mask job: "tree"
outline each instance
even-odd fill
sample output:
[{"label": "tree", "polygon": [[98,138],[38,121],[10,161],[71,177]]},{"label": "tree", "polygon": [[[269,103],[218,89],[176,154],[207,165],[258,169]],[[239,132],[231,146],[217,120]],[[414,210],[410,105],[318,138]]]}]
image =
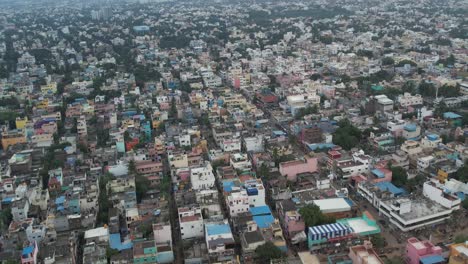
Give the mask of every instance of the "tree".
[{"label": "tree", "polygon": [[406,170],[402,167],[397,166],[395,167],[391,167],[392,175],[392,182],[395,186],[400,187],[401,187],[405,186],[408,180],[407,174]]},{"label": "tree", "polygon": [[0,211],[0,230],[4,230],[4,229],[8,228],[13,218],[11,212],[11,208],[5,208]]},{"label": "tree", "polygon": [[150,181],[144,176],[140,174],[136,174],[135,179],[135,188],[136,190],[137,202],[140,203],[142,199],[146,194],[148,191],[150,187]]},{"label": "tree", "polygon": [[333,223],[335,222],[335,218],[325,215],[320,211],[320,207],[314,204],[310,204],[303,207],[299,210],[300,215],[301,215],[305,222],[306,227],[310,227],[318,225]]},{"label": "tree", "polygon": [[419,93],[423,96],[430,97],[434,97],[436,93],[436,90],[435,86],[431,83],[427,82],[423,80],[419,85],[418,88]]},{"label": "tree", "polygon": [[383,238],[381,234],[376,234],[371,237],[371,242],[373,246],[377,248],[381,248],[385,247],[385,241],[384,236]]},{"label": "tree", "polygon": [[468,210],[468,199],[466,198],[465,198],[462,203],[463,208],[467,210]]},{"label": "tree", "polygon": [[410,66],[416,67],[417,65],[414,61],[405,59],[400,61],[395,65],[398,67],[402,67],[407,64],[412,65]]},{"label": "tree", "polygon": [[115,177],[110,173],[105,173],[99,180],[99,188],[100,190],[98,198],[98,208],[99,208],[96,219],[98,225],[107,224],[108,224],[108,212],[110,208],[110,203],[108,197],[109,194],[107,190],[107,186],[108,182],[115,179]]},{"label": "tree", "polygon": [[318,113],[318,109],[317,105],[312,105],[314,106],[307,106],[306,108],[302,108],[298,110],[298,111],[295,115],[295,119],[298,120],[302,119],[304,116],[312,114],[316,114]]},{"label": "tree", "polygon": [[177,106],[176,102],[175,97],[172,97],[171,101],[171,105],[169,113],[169,117],[175,119],[179,118],[178,117],[178,113]]},{"label": "tree", "polygon": [[390,259],[387,259],[383,262],[386,264],[398,264],[405,263],[404,259],[401,257],[394,257]]},{"label": "tree", "polygon": [[261,178],[263,179],[264,178],[268,179],[270,175],[270,171],[268,167],[265,163],[262,163],[262,164],[258,170],[257,168],[257,175]]},{"label": "tree", "polygon": [[[466,161],[464,165],[458,169],[455,175],[455,178],[460,181],[465,183],[468,182],[468,161]],[[466,200],[468,200],[467,198]]]},{"label": "tree", "polygon": [[464,234],[457,234],[459,235],[455,236],[454,241],[454,243],[463,243],[467,241],[468,241],[468,235]]},{"label": "tree", "polygon": [[404,83],[401,89],[403,93],[408,92],[406,93],[414,94],[416,91],[416,87],[414,83],[415,82],[408,81]]},{"label": "tree", "polygon": [[352,125],[348,119],[344,119],[339,122],[339,127],[335,132],[333,139],[333,143],[342,147],[347,150],[349,150],[354,147],[358,145],[362,137],[362,133],[359,129]]},{"label": "tree", "polygon": [[269,241],[264,244],[260,246],[255,250],[255,254],[257,261],[257,263],[269,263],[273,259],[278,259],[283,257],[284,256],[280,249],[273,244],[273,243]]},{"label": "tree", "polygon": [[125,131],[124,134],[124,140],[125,142],[129,142],[131,140],[130,133],[127,131]]},{"label": "tree", "polygon": [[128,172],[131,174],[137,174],[135,161],[134,160],[130,160],[128,166]]},{"label": "tree", "polygon": [[106,250],[106,257],[108,261],[109,264],[112,257],[113,256],[119,254],[119,251],[116,249],[112,249],[114,248],[107,247]]},{"label": "tree", "polygon": [[393,58],[389,57],[384,57],[382,60],[382,65],[394,65],[394,61],[395,62]]}]

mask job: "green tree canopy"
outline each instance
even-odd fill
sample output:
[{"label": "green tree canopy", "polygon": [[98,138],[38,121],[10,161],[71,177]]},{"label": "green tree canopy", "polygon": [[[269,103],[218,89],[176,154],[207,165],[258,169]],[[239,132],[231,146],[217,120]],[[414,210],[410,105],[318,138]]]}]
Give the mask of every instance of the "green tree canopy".
[{"label": "green tree canopy", "polygon": [[257,260],[257,263],[269,263],[273,259],[278,259],[283,257],[284,256],[280,249],[273,244],[272,242],[268,241],[263,245],[259,246],[255,251],[255,255]]},{"label": "green tree canopy", "polygon": [[362,134],[360,130],[356,127],[352,125],[348,119],[343,119],[345,120],[342,120],[338,123],[339,127],[335,132],[333,139],[333,143],[342,147],[347,150],[349,150],[354,147],[358,145],[362,137]]},{"label": "green tree canopy", "polygon": [[371,237],[371,241],[372,245],[376,248],[381,248],[385,247],[385,241],[384,237],[380,234],[376,234]]},{"label": "green tree canopy", "polygon": [[406,170],[402,167],[397,166],[395,167],[391,167],[392,175],[392,182],[395,186],[400,187],[402,187],[406,185],[408,180],[408,178]]},{"label": "green tree canopy", "polygon": [[304,220],[307,227],[310,227],[318,225],[326,224],[335,222],[335,218],[325,215],[320,211],[320,207],[314,204],[303,206],[299,211],[300,214]]},{"label": "green tree canopy", "polygon": [[384,57],[382,60],[382,65],[394,65],[395,62],[393,58],[389,57]]}]

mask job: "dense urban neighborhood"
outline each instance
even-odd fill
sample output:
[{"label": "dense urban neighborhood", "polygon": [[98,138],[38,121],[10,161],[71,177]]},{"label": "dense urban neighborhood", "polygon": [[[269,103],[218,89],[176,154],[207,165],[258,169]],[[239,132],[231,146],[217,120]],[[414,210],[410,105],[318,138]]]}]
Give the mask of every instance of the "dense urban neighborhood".
[{"label": "dense urban neighborhood", "polygon": [[468,1],[448,1],[251,0],[81,0],[1,0],[0,13],[0,263],[43,264],[243,263],[344,264],[468,264]]}]

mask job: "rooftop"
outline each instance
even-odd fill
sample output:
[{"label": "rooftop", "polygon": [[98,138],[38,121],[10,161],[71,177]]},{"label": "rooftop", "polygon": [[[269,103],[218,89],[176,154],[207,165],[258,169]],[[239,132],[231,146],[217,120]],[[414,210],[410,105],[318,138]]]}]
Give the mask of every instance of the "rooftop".
[{"label": "rooftop", "polygon": [[210,236],[214,236],[222,234],[230,234],[231,232],[230,226],[227,224],[206,224],[205,227],[206,227],[207,235]]}]

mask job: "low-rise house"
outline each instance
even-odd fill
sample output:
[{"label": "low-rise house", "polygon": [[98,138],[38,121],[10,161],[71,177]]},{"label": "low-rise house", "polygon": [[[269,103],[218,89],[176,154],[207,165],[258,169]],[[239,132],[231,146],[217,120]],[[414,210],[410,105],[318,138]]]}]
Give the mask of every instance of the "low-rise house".
[{"label": "low-rise house", "polygon": [[234,249],[235,247],[235,242],[230,226],[227,222],[222,223],[207,223],[205,226],[205,240],[207,245],[208,253],[211,259],[215,259],[217,261],[222,261],[233,260],[235,253]]},{"label": "low-rise house", "polygon": [[204,224],[202,215],[200,207],[183,207],[178,209],[178,213],[180,230],[182,239],[198,238],[202,238],[204,235]]},{"label": "low-rise house", "polygon": [[442,250],[439,246],[435,246],[429,241],[421,241],[416,238],[412,237],[407,240],[405,261],[409,264],[430,263],[437,264],[446,263],[444,258],[442,256]]},{"label": "low-rise house", "polygon": [[313,157],[306,157],[305,160],[297,160],[279,163],[279,172],[289,180],[292,181],[296,181],[297,179],[297,175],[301,173],[312,173],[317,171],[318,170],[317,165],[317,158]]}]

